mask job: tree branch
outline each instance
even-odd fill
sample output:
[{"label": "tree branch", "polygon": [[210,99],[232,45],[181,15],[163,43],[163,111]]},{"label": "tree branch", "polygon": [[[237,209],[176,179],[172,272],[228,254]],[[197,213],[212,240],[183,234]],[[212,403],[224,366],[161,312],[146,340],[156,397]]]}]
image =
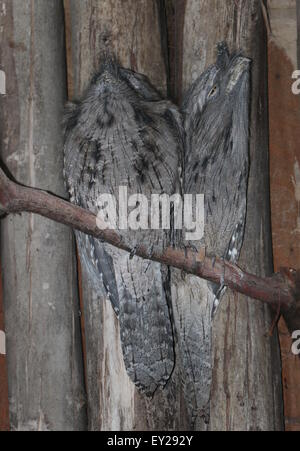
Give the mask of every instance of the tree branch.
[{"label": "tree branch", "polygon": [[[136,255],[142,258],[151,260],[180,269],[190,274],[218,283],[223,279],[226,286],[251,298],[256,299],[268,304],[276,311],[280,310],[285,319],[290,332],[300,329],[300,270],[284,269],[279,273],[266,278],[262,278],[244,271],[237,266],[218,258],[214,261],[191,250],[186,251],[175,249],[170,247],[162,253],[155,253],[151,254],[147,248],[142,245],[136,250]],[[127,252],[131,252],[130,248],[123,243],[121,238],[115,230],[100,230],[96,223],[96,216],[92,213],[44,191],[23,186],[9,179],[0,167],[0,211],[9,214],[28,212],[37,214],[66,225],[102,240]]]}]

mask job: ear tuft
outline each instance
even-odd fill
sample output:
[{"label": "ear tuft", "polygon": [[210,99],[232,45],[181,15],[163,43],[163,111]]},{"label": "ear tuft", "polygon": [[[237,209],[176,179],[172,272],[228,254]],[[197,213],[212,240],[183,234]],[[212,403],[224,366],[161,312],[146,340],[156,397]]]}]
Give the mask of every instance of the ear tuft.
[{"label": "ear tuft", "polygon": [[226,67],[229,61],[230,56],[228,46],[226,42],[224,41],[222,41],[217,44],[217,51],[218,55],[217,57],[217,61],[216,65],[221,69],[227,68]]}]

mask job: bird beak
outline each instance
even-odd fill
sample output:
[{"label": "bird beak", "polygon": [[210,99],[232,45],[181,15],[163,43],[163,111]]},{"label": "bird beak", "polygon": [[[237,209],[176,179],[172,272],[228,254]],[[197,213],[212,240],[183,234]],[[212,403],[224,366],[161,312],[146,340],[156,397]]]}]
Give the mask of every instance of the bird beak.
[{"label": "bird beak", "polygon": [[227,83],[226,93],[229,94],[233,91],[238,84],[242,77],[245,72],[248,72],[250,67],[251,61],[249,58],[238,56],[233,60],[228,71],[228,85]]}]

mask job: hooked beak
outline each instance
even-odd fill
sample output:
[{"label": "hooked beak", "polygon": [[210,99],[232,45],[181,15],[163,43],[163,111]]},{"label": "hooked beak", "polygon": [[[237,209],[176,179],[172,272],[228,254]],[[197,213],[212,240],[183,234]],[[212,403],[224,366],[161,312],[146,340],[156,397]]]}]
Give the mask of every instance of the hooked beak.
[{"label": "hooked beak", "polygon": [[248,58],[240,56],[236,56],[233,60],[228,71],[228,81],[226,91],[227,94],[230,94],[238,85],[242,77],[245,73],[249,71],[251,60]]}]

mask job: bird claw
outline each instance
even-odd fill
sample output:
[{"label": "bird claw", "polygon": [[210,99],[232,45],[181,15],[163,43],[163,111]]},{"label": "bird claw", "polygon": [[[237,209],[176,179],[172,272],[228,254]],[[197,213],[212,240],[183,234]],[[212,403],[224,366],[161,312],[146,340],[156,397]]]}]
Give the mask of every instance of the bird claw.
[{"label": "bird claw", "polygon": [[194,245],[190,243],[189,243],[185,245],[183,245],[183,246],[185,254],[186,259],[187,257],[188,251],[191,251],[197,253],[199,252],[198,248]]}]

